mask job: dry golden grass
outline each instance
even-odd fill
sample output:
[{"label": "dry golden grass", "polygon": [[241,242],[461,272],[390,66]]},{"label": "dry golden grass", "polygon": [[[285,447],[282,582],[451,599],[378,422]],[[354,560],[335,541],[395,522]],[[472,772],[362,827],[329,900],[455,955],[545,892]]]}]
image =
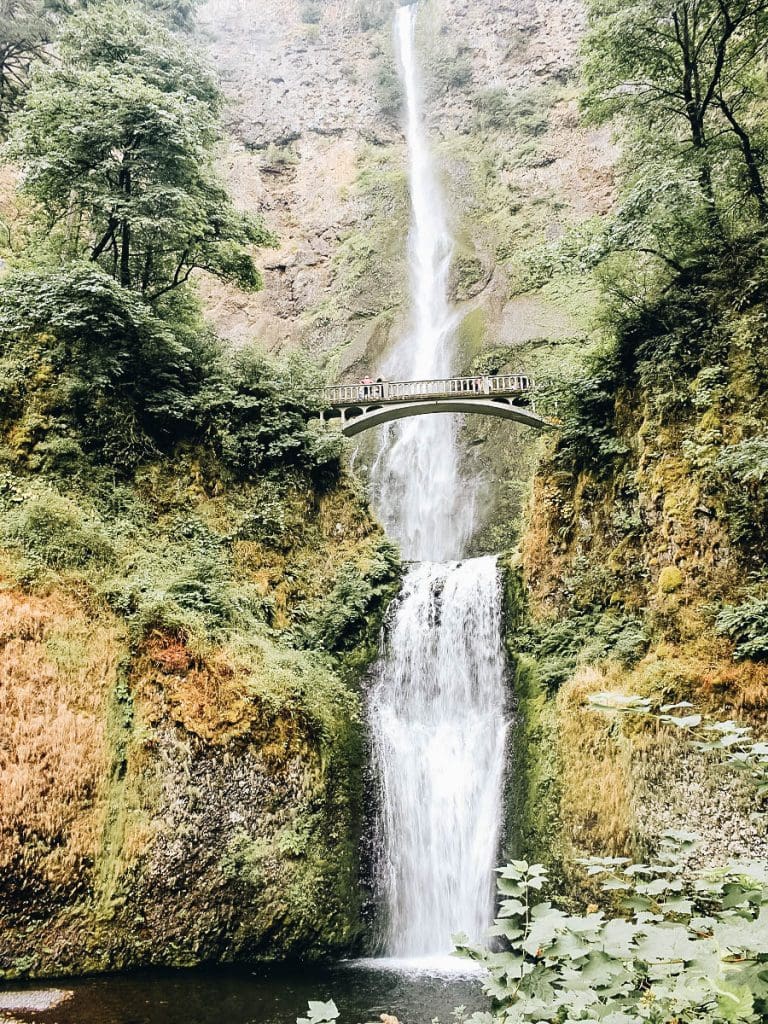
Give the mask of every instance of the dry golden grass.
[{"label": "dry golden grass", "polygon": [[669,642],[657,644],[626,678],[625,686],[629,692],[652,696],[660,700],[690,699],[704,713],[721,718],[743,716],[759,730],[768,722],[768,664],[749,661],[737,662],[732,661],[732,644],[724,638],[712,635],[711,627],[701,621],[693,639],[679,644]]},{"label": "dry golden grass", "polygon": [[701,692],[710,702],[722,707],[724,703],[737,712],[745,715],[757,725],[768,726],[768,665],[748,661],[735,664],[726,659],[707,666],[701,675]]},{"label": "dry golden grass", "polygon": [[547,605],[558,605],[561,588],[560,581],[568,561],[566,544],[558,541],[556,535],[558,527],[568,521],[570,506],[565,507],[566,498],[553,481],[537,476],[535,480],[522,542],[522,558],[526,580],[529,588],[533,609],[543,611]]},{"label": "dry golden grass", "polygon": [[580,851],[616,855],[630,852],[635,831],[635,801],[641,799],[634,782],[639,778],[637,762],[677,757],[682,737],[673,729],[661,725],[653,718],[591,710],[588,701],[589,695],[602,691],[648,696],[656,703],[689,698],[700,711],[717,718],[743,717],[760,732],[768,716],[768,666],[747,662],[735,665],[730,659],[730,646],[726,641],[701,637],[688,645],[659,644],[631,672],[618,666],[581,668],[562,688],[557,699],[557,715],[563,765],[562,784],[562,815],[575,847]]},{"label": "dry golden grass", "polygon": [[109,754],[106,741],[107,701],[116,681],[117,665],[123,650],[118,633],[107,623],[88,617],[73,598],[57,594],[30,596],[14,589],[0,591],[0,870],[14,885],[33,881],[66,886],[74,882],[83,866],[92,863],[97,853],[105,809],[105,793],[109,772]]},{"label": "dry golden grass", "polygon": [[221,652],[212,652],[205,656],[190,651],[183,637],[172,635],[156,630],[148,636],[133,666],[133,686],[142,703],[144,716],[153,726],[168,718],[189,732],[209,742],[224,742],[247,731],[254,716],[254,709],[248,700],[243,678]]},{"label": "dry golden grass", "polygon": [[557,713],[563,765],[561,810],[565,827],[576,849],[597,854],[620,855],[627,851],[632,832],[632,746],[614,716],[598,713],[589,707],[587,699],[590,694],[616,688],[616,680],[600,669],[589,667],[580,671],[561,690],[557,699]]}]

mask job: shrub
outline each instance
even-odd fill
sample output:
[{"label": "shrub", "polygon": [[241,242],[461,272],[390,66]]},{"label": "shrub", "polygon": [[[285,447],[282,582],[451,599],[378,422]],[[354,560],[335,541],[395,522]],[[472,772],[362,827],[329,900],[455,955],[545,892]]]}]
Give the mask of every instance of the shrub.
[{"label": "shrub", "polygon": [[591,663],[613,658],[627,669],[639,660],[647,650],[650,640],[640,620],[634,617],[611,612],[581,612],[554,621],[538,623],[525,634],[515,639],[514,645],[520,651],[534,655],[540,683],[551,693],[556,691],[573,673],[579,663]]},{"label": "shrub", "polygon": [[101,525],[87,520],[73,502],[52,492],[31,499],[20,509],[7,517],[4,530],[7,539],[19,547],[33,561],[53,569],[69,569],[108,565],[115,558],[115,552]]},{"label": "shrub", "polygon": [[327,596],[304,610],[302,624],[299,630],[299,640],[307,647],[335,652],[345,651],[355,647],[370,625],[370,612],[388,596],[398,575],[399,559],[396,549],[387,541],[382,541],[372,560],[362,565],[347,564],[343,566],[331,591]]},{"label": "shrub", "polygon": [[437,61],[434,73],[438,82],[446,88],[461,89],[471,84],[473,77],[473,70],[471,61],[465,54],[445,55]]},{"label": "shrub", "polygon": [[301,467],[336,472],[342,444],[337,434],[315,432],[308,423],[312,413],[319,410],[319,375],[307,360],[296,356],[277,366],[251,350],[227,358],[200,318],[197,305],[187,297],[172,295],[155,311],[92,265],[75,265],[62,270],[19,272],[0,282],[0,369],[5,370],[0,387],[0,411],[6,421],[27,419],[26,438],[18,453],[28,457],[34,452],[53,467],[65,468],[82,452],[127,473],[149,456],[173,450],[180,442],[209,443],[234,472],[246,476],[288,462]]},{"label": "shrub", "polygon": [[727,523],[733,540],[740,546],[749,560],[758,566],[762,564],[768,551],[768,450],[768,437],[755,437],[724,447],[718,456],[715,466],[716,480],[724,491]]},{"label": "shrub", "polygon": [[402,107],[403,97],[402,85],[396,70],[393,64],[387,62],[379,71],[376,82],[376,89],[379,107],[382,114],[392,117],[398,115]]},{"label": "shrub", "polygon": [[619,384],[619,369],[614,351],[609,350],[595,355],[588,359],[583,372],[567,381],[560,381],[541,388],[542,397],[547,406],[561,421],[553,456],[556,467],[576,473],[589,468],[601,475],[609,475],[615,468],[617,461],[629,451],[626,443],[618,436],[615,420],[616,397]]},{"label": "shrub", "polygon": [[514,105],[509,91],[504,87],[494,87],[481,90],[474,96],[474,105],[478,113],[477,121],[481,128],[500,129],[506,128],[511,126],[514,110]]},{"label": "shrub", "polygon": [[495,1012],[458,1017],[470,1024],[490,1024],[494,1022],[589,1021],[633,1022],[694,1021],[710,1024],[762,1021],[768,1008],[766,929],[768,887],[757,866],[752,878],[744,866],[733,865],[711,876],[700,873],[692,880],[683,875],[690,835],[669,832],[654,864],[630,864],[626,858],[595,858],[584,863],[590,875],[603,876],[603,888],[611,895],[620,894],[625,915],[611,917],[595,906],[582,915],[565,912],[539,896],[549,881],[544,867],[515,860],[499,871],[500,915],[493,933],[503,941],[501,952],[472,947],[465,938],[459,938],[459,951],[488,969],[485,992],[494,999]]},{"label": "shrub", "polygon": [[65,269],[16,272],[0,282],[0,352],[13,371],[3,397],[6,411],[18,415],[23,404],[36,403],[64,433],[74,426],[86,450],[128,467],[159,446],[166,446],[190,432],[194,415],[193,397],[210,365],[210,342],[180,317],[178,327],[171,327],[140,300],[92,265],[74,265]]},{"label": "shrub", "polygon": [[302,5],[300,16],[303,23],[311,25],[318,25],[322,20],[322,8],[315,2],[307,2]]},{"label": "shrub", "polygon": [[338,435],[314,431],[309,423],[310,415],[320,410],[320,379],[311,363],[298,353],[280,366],[271,363],[257,351],[243,351],[236,354],[207,390],[202,400],[203,419],[210,422],[209,432],[221,457],[239,476],[248,477],[267,469],[292,467],[336,471],[341,453],[341,443]]}]

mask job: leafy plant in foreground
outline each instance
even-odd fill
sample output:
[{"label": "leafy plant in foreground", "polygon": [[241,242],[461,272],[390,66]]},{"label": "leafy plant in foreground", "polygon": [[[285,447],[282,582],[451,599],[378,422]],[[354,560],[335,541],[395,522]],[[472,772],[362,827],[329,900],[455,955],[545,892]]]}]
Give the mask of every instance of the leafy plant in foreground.
[{"label": "leafy plant in foreground", "polygon": [[328,1002],[309,1001],[308,1008],[308,1017],[298,1019],[296,1024],[334,1024],[338,1018],[339,1012],[334,1002],[332,1000]]},{"label": "leafy plant in foreground", "polygon": [[[593,904],[583,915],[567,913],[539,895],[549,881],[544,866],[516,860],[499,869],[500,914],[491,933],[502,948],[471,946],[464,935],[455,937],[458,955],[481,964],[488,971],[483,990],[494,1001],[494,1012],[454,1013],[460,1024],[568,1024],[579,1021],[598,1021],[607,1024],[757,1024],[768,1019],[768,868],[765,864],[735,862],[714,871],[692,872],[687,863],[696,838],[692,833],[671,830],[664,834],[655,862],[635,863],[623,857],[592,857],[581,862],[590,877],[601,878],[601,887],[620,913],[613,917]],[[686,702],[654,707],[649,697],[605,692],[588,698],[594,710],[654,716],[664,724],[688,731],[701,729],[708,735],[698,749],[721,752],[729,764],[747,771],[758,785],[758,796],[768,795],[768,743],[752,741],[749,729],[732,722],[708,722]],[[334,1024],[334,1017],[302,1020],[297,1024]]]},{"label": "leafy plant in foreground", "polygon": [[[309,1001],[308,1006],[308,1017],[297,1019],[297,1024],[337,1024],[340,1012],[333,1001],[326,1002],[314,1001]],[[380,1019],[385,1024],[393,1020],[395,1024],[399,1024],[395,1019],[383,1014]]]},{"label": "leafy plant in foreground", "polygon": [[[548,881],[544,866],[515,860],[499,870],[500,913],[492,933],[504,944],[500,950],[471,945],[462,936],[457,937],[459,955],[480,963],[489,972],[483,989],[494,1000],[494,1011],[457,1016],[465,1024],[567,1024],[578,1021],[600,1021],[604,1024],[694,1024],[758,1024],[768,1011],[768,873],[764,865],[732,864],[716,872],[691,876],[684,867],[695,837],[683,832],[667,832],[655,863],[632,863],[626,858],[591,858],[583,862],[589,876],[602,876],[602,889],[618,901],[624,916],[611,917],[593,905],[583,914],[566,913],[539,896]],[[310,1004],[310,1015],[296,1024],[333,1024],[339,1015],[334,1004]]]},{"label": "leafy plant in foreground", "polygon": [[692,1022],[715,1024],[762,1021],[768,1006],[768,876],[764,867],[732,865],[713,875],[685,878],[684,861],[692,837],[681,833],[668,833],[656,864],[632,864],[618,857],[585,861],[589,874],[604,876],[603,888],[610,893],[623,893],[622,906],[628,916],[611,918],[591,906],[584,915],[565,913],[537,896],[548,880],[544,867],[517,860],[501,869],[498,887],[503,900],[494,933],[504,941],[504,950],[496,952],[459,942],[459,953],[486,966],[489,976],[484,988],[496,1003],[495,1013],[476,1013],[467,1019],[470,1024],[595,1021],[613,1024]]}]

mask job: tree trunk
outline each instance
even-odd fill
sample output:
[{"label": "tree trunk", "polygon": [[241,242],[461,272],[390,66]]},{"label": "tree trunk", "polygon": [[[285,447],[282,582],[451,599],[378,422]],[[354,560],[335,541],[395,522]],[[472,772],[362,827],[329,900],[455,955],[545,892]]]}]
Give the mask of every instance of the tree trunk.
[{"label": "tree trunk", "polygon": [[131,230],[130,224],[127,220],[123,220],[122,225],[121,236],[120,271],[120,284],[126,288],[130,288],[131,284],[130,261]]},{"label": "tree trunk", "polygon": [[738,121],[729,106],[724,99],[720,98],[718,102],[721,109],[738,139],[746,167],[749,193],[757,202],[760,220],[764,222],[768,221],[768,199],[757,159],[748,133]]},{"label": "tree trunk", "polygon": [[[126,288],[131,288],[131,270],[130,266],[131,244],[131,226],[128,218],[124,217],[121,224],[120,276],[120,284]],[[121,174],[122,190],[128,199],[131,194],[131,173],[129,168],[124,168]]]}]

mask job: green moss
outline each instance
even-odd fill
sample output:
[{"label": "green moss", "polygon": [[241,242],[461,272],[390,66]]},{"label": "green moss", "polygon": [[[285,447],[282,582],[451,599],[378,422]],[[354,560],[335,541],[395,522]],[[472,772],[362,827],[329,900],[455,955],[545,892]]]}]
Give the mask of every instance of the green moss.
[{"label": "green moss", "polygon": [[668,595],[677,591],[681,586],[683,582],[683,573],[675,566],[666,566],[661,571],[659,575],[659,589],[660,593]]},{"label": "green moss", "polygon": [[486,311],[481,307],[477,307],[465,315],[460,323],[457,334],[461,364],[465,366],[471,366],[482,350],[485,342],[488,325]]},{"label": "green moss", "polygon": [[18,546],[36,566],[65,570],[74,568],[103,567],[115,559],[114,549],[100,523],[86,517],[76,503],[52,491],[43,491],[9,511],[3,522],[3,531],[6,540]]},{"label": "green moss", "polygon": [[558,753],[555,703],[541,682],[535,661],[519,651],[519,640],[528,623],[527,593],[521,569],[514,560],[507,559],[502,562],[504,593],[504,616],[505,642],[513,672],[513,713],[509,744],[509,765],[507,785],[505,857],[545,863],[556,876],[562,875],[564,848],[559,808],[561,768]]},{"label": "green moss", "polygon": [[[43,887],[36,897],[34,929],[27,932],[28,918],[3,926],[7,948],[0,953],[0,971],[15,972],[29,950],[52,950],[30,961],[29,972],[46,976],[163,964],[341,955],[357,947],[362,930],[358,858],[363,824],[364,739],[358,683],[376,653],[381,620],[398,584],[399,562],[355,490],[343,479],[322,487],[301,472],[234,484],[217,463],[192,450],[143,467],[132,483],[118,487],[95,472],[87,484],[72,479],[68,493],[15,474],[0,487],[0,507],[10,515],[22,562],[34,562],[36,586],[74,588],[96,615],[107,615],[118,631],[118,677],[104,711],[111,764],[96,799],[105,811],[96,861],[82,872],[71,900]],[[47,655],[61,673],[78,674],[88,639],[61,629],[47,637]],[[228,847],[239,814],[250,842]],[[83,560],[97,535],[110,558]],[[35,534],[29,525],[40,520],[45,528]]]},{"label": "green moss", "polygon": [[459,300],[477,292],[477,287],[486,276],[486,269],[482,260],[472,253],[460,253],[455,260],[455,269],[457,281],[457,291]]},{"label": "green moss", "polygon": [[507,839],[504,852],[506,857],[544,863],[558,876],[563,872],[564,843],[559,808],[561,768],[558,753],[555,704],[539,681],[535,663],[527,656],[519,656],[514,661],[514,715],[510,738],[510,768],[507,791]]},{"label": "green moss", "polygon": [[407,233],[409,204],[406,175],[395,153],[369,148],[362,152],[359,159],[359,172],[354,188],[355,201],[365,211],[359,216],[366,228],[346,234],[334,255],[332,263],[333,276],[332,293],[307,315],[316,326],[327,326],[361,320],[370,320],[398,307],[407,292],[403,239]]}]

